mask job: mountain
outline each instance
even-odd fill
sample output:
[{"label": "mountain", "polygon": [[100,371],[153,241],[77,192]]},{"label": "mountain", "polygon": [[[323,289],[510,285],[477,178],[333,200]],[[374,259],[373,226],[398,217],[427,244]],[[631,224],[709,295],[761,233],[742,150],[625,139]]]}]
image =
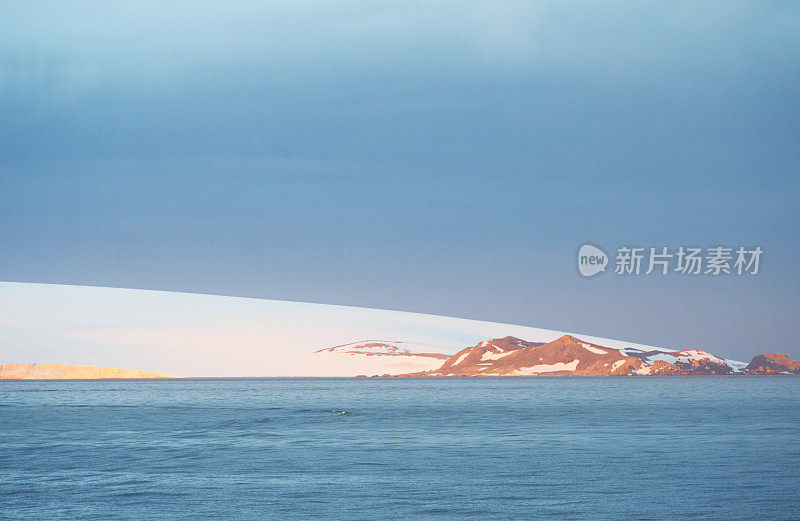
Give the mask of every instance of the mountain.
[{"label": "mountain", "polygon": [[168,378],[175,378],[174,376],[152,372],[129,369],[125,369],[51,363],[9,363],[0,365],[0,379],[114,379],[127,378],[131,379]]},{"label": "mountain", "polygon": [[[484,341],[450,355],[433,352],[430,345],[396,341],[370,340],[339,345],[317,350],[311,355],[319,365],[327,367],[331,376],[562,376],[667,375],[755,375],[800,374],[800,363],[780,353],[756,355],[749,364],[725,359],[699,349],[675,350],[627,347],[616,349],[581,340],[571,335],[564,335],[551,342],[530,342],[511,336]],[[171,375],[139,370],[50,363],[0,363],[0,379],[120,379],[176,378]]]},{"label": "mountain", "polygon": [[459,351],[444,362],[438,369],[410,374],[406,376],[515,376],[564,375],[587,376],[632,375],[715,375],[800,373],[800,363],[781,354],[759,355],[748,365],[742,362],[724,359],[699,349],[680,350],[623,348],[615,349],[584,341],[570,335],[564,335],[551,342],[529,342],[512,336],[485,341]]},{"label": "mountain", "polygon": [[413,372],[424,372],[438,368],[450,355],[430,351],[431,346],[409,342],[378,340],[366,340],[317,350],[313,354],[315,365],[327,368],[331,375],[342,376],[351,376],[396,375]]},{"label": "mountain", "polygon": [[438,369],[429,373],[429,376],[520,376],[543,375],[597,375],[628,374],[642,370],[644,365],[641,359],[618,350],[583,341],[569,335],[565,335],[551,342],[528,342],[515,337],[508,337],[481,342],[475,346],[466,348],[452,356]]},{"label": "mountain", "polygon": [[779,353],[771,353],[769,354],[757,355],[752,360],[745,368],[750,374],[784,374],[789,373],[796,374],[800,374],[800,362],[789,358],[785,354]]}]

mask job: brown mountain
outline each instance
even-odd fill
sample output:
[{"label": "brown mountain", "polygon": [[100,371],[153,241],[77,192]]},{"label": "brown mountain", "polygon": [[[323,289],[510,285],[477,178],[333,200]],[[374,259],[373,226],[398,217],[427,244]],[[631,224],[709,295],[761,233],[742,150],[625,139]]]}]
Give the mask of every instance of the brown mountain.
[{"label": "brown mountain", "polygon": [[738,374],[770,374],[788,372],[800,372],[800,363],[780,354],[760,355],[745,369],[743,363],[729,361],[698,349],[675,351],[665,350],[615,349],[583,341],[570,335],[565,335],[553,341],[545,343],[528,342],[514,337],[508,337],[485,341],[462,350],[449,358],[439,369],[407,375],[412,376],[509,376],[566,375],[589,376],[632,375],[715,375]]},{"label": "brown mountain", "polygon": [[528,342],[514,337],[508,337],[486,341],[460,351],[451,357],[437,370],[429,372],[428,376],[515,376],[538,375],[594,375],[631,374],[642,368],[642,362],[639,358],[628,356],[621,351],[582,341],[570,335],[565,335],[549,343]]},{"label": "brown mountain", "polygon": [[176,378],[170,375],[138,370],[51,363],[8,363],[0,365],[0,379],[126,379]]},{"label": "brown mountain", "polygon": [[649,374],[652,375],[717,375],[734,374],[734,369],[727,364],[709,359],[692,359],[688,360],[677,360],[674,362],[667,362],[663,360],[657,360],[653,361]]},{"label": "brown mountain", "polygon": [[769,354],[757,355],[752,360],[745,368],[750,374],[776,374],[787,373],[800,374],[800,362],[796,361],[781,353],[771,353]]}]

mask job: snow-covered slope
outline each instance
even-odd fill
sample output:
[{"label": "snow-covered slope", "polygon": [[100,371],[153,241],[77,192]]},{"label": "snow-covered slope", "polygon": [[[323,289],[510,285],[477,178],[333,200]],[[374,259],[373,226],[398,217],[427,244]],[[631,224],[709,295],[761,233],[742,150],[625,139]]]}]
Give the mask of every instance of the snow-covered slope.
[{"label": "snow-covered slope", "polygon": [[417,356],[446,359],[450,356],[445,354],[429,352],[437,348],[433,346],[419,343],[399,341],[371,340],[355,342],[317,350],[318,353],[328,352],[337,353],[360,354],[368,356],[372,355],[379,356]]},{"label": "snow-covered slope", "polygon": [[315,366],[326,368],[337,376],[356,376],[395,375],[413,372],[432,370],[440,366],[450,355],[431,352],[432,346],[419,343],[410,342],[375,340],[367,340],[330,347],[318,350],[314,353],[315,359]]}]

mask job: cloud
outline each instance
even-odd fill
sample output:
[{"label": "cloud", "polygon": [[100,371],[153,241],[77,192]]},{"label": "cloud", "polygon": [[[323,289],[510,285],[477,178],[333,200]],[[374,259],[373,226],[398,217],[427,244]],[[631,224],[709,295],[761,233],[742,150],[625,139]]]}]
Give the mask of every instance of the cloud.
[{"label": "cloud", "polygon": [[[743,72],[744,67],[763,69],[788,64],[798,41],[796,30],[800,9],[789,4],[678,3],[656,7],[632,2],[610,5],[598,3],[508,2],[371,2],[242,2],[236,8],[213,2],[141,2],[119,5],[91,1],[75,5],[23,3],[8,6],[0,28],[4,33],[2,66],[6,90],[23,97],[29,88],[45,91],[51,100],[74,101],[107,89],[126,96],[166,96],[192,89],[225,90],[227,85],[295,85],[299,80],[315,83],[362,77],[474,79],[485,74],[524,77],[596,77],[602,82],[643,81],[682,69],[686,81],[706,70]],[[771,64],[757,58],[771,56]]]}]

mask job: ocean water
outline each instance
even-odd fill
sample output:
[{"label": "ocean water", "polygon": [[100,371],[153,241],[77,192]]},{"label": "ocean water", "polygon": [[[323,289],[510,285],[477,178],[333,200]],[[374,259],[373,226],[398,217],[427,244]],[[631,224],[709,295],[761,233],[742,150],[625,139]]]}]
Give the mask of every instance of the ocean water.
[{"label": "ocean water", "polygon": [[188,520],[337,519],[356,520],[408,519],[757,520],[800,520],[800,377],[589,377],[585,378],[403,379],[258,379],[126,381],[0,381],[0,520]]}]

